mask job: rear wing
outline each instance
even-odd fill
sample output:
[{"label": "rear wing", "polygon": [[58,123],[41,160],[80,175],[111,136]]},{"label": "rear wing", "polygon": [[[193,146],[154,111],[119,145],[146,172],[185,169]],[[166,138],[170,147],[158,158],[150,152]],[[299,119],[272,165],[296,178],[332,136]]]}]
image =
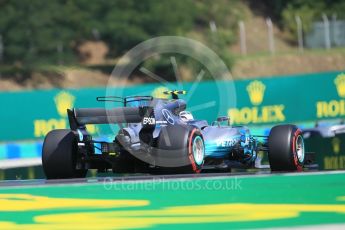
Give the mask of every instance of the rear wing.
[{"label": "rear wing", "polygon": [[125,107],[109,109],[101,108],[89,108],[71,109],[67,109],[68,119],[69,119],[70,127],[73,131],[77,129],[88,124],[101,124],[124,123],[140,123],[144,117],[153,117],[154,115],[152,107],[146,106],[140,107]]},{"label": "rear wing", "polygon": [[115,102],[122,103],[124,107],[129,107],[135,103],[133,102],[138,102],[137,104],[142,106],[147,105],[153,100],[153,97],[151,96],[129,96],[125,97],[109,96],[100,96],[102,97],[97,97],[96,100],[100,102]]}]

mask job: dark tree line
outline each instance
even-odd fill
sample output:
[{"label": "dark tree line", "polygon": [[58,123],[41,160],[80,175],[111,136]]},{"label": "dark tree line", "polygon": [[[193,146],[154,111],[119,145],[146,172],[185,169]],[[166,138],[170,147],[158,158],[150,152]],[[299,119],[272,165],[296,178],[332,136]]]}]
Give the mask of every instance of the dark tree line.
[{"label": "dark tree line", "polygon": [[[166,35],[178,35],[189,36],[192,31],[201,31],[205,43],[225,56],[229,55],[226,47],[236,41],[237,27],[237,22],[244,14],[239,6],[239,0],[217,0],[213,1],[205,0],[96,0],[0,0],[0,33],[4,45],[3,62],[10,65],[17,63],[24,65],[38,63],[56,64],[61,57],[65,63],[72,63],[77,60],[77,49],[80,44],[89,40],[102,40],[107,44],[110,50],[109,55],[113,57],[117,57],[140,42],[155,36]],[[338,18],[344,17],[345,7],[345,0],[262,0],[260,4],[265,4],[283,27],[293,30],[294,23],[294,16],[296,12],[309,20],[316,18],[323,12],[327,13],[331,12],[338,13]],[[215,21],[218,29],[216,37],[209,30],[209,21]]]},{"label": "dark tree line", "polygon": [[[89,0],[0,0],[0,33],[3,37],[5,62],[10,63],[18,62],[26,64],[35,63],[56,63],[62,54],[65,62],[71,62],[76,59],[76,49],[83,41],[100,39],[109,46],[111,56],[116,57],[140,42],[152,37],[162,35],[184,35],[195,27],[208,28],[209,20],[219,19],[222,24],[229,26],[228,13],[218,6],[226,2],[237,2],[232,0],[222,0],[213,5],[213,10],[210,2],[203,0],[178,0],[174,1],[168,0],[117,0],[113,1],[105,0],[93,1]],[[234,24],[236,20],[230,20],[230,24]],[[218,15],[217,8],[222,12]]]}]

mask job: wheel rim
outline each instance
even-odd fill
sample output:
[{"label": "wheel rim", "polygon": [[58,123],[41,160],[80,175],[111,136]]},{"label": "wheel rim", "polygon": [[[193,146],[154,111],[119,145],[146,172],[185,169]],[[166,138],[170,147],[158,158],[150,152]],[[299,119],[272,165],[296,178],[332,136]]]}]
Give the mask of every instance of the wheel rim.
[{"label": "wheel rim", "polygon": [[193,155],[195,162],[197,165],[201,165],[203,163],[204,157],[204,144],[202,138],[200,136],[196,136],[193,142]]},{"label": "wheel rim", "polygon": [[296,144],[295,142],[297,157],[300,163],[302,163],[304,161],[305,153],[304,147],[304,143],[303,139],[301,135],[299,135],[296,139]]}]

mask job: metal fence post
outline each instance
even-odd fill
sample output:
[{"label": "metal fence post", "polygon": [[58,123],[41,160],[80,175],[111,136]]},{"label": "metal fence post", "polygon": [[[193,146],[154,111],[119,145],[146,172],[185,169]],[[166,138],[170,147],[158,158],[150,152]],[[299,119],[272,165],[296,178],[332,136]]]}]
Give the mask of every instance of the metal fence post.
[{"label": "metal fence post", "polygon": [[0,33],[0,65],[3,61],[3,58],[4,48],[2,36]]},{"label": "metal fence post", "polygon": [[[2,36],[0,33],[0,66],[3,62],[3,56],[4,48]],[[2,77],[1,70],[0,72],[0,79]]]},{"label": "metal fence post", "polygon": [[63,56],[63,48],[64,48],[62,43],[60,43],[62,42],[58,43],[57,47],[58,59],[58,65],[63,65],[64,63],[62,56]]},{"label": "metal fence post", "polygon": [[241,53],[242,55],[246,55],[247,54],[246,37],[245,25],[243,21],[239,21],[240,38],[240,43]]},{"label": "metal fence post", "polygon": [[266,22],[268,29],[268,37],[269,49],[272,55],[273,54],[275,53],[275,51],[274,37],[273,30],[273,26],[272,22],[270,18],[268,18],[267,17]]},{"label": "metal fence post", "polygon": [[337,46],[339,45],[337,34],[338,34],[337,17],[337,14],[334,13],[332,16],[332,40],[334,45]]},{"label": "metal fence post", "polygon": [[215,22],[214,21],[210,21],[209,24],[210,28],[213,33],[217,32],[217,27]]},{"label": "metal fence post", "polygon": [[303,40],[303,28],[302,21],[300,17],[301,16],[296,15],[295,18],[297,26],[297,30],[298,40],[299,51],[302,53],[304,51]]},{"label": "metal fence post", "polygon": [[330,49],[331,47],[330,34],[329,21],[327,16],[325,15],[327,14],[323,14],[322,16],[324,24],[325,41],[325,47],[326,49]]},{"label": "metal fence post", "polygon": [[92,30],[92,34],[95,40],[100,40],[100,34],[98,30],[99,29],[93,28]]}]

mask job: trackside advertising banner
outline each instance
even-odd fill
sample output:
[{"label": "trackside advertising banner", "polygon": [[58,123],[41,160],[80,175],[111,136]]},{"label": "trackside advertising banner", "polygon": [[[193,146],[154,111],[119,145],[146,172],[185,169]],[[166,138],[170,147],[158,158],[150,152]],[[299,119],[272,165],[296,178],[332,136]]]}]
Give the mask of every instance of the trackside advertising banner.
[{"label": "trackside advertising banner", "polygon": [[333,137],[326,137],[316,136],[313,138],[305,140],[305,146],[308,151],[317,153],[316,156],[316,162],[318,162],[320,169],[331,170],[345,169],[345,134],[338,134]]},{"label": "trackside advertising banner", "polygon": [[[252,126],[270,126],[281,123],[311,122],[322,119],[340,118],[345,116],[345,73],[339,72],[321,73],[238,81],[226,81],[222,82],[208,81],[193,83],[186,83],[182,85],[173,84],[168,86],[159,84],[149,84],[120,88],[112,88],[116,96],[137,95],[150,95],[158,97],[164,97],[163,91],[169,89],[180,89],[182,86],[184,90],[190,91],[191,95],[182,95],[181,98],[187,98],[187,110],[191,110],[196,119],[205,119],[211,122],[219,116],[230,116],[233,125],[242,124]],[[43,139],[49,130],[68,128],[68,122],[65,109],[76,107],[105,107],[104,103],[95,101],[97,96],[106,96],[106,88],[89,88],[91,89],[65,90],[44,90],[21,92],[6,92],[0,93],[1,109],[0,118],[1,122],[0,135],[0,141],[11,141],[37,139]],[[232,100],[223,93],[229,84],[234,85],[236,98],[234,103],[224,107],[222,102]],[[109,127],[98,127],[91,125],[88,128],[91,133],[103,133],[109,131]],[[122,105],[114,103],[114,107]]]}]

